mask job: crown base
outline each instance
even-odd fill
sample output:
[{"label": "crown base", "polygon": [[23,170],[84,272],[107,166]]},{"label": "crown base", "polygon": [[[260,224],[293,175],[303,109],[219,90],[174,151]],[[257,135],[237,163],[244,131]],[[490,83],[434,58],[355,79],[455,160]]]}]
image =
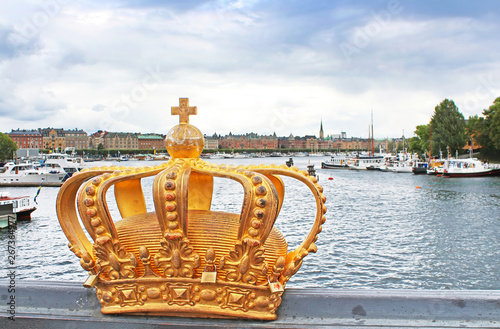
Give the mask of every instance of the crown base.
[{"label": "crown base", "polygon": [[282,291],[272,293],[268,285],[255,286],[250,284],[230,282],[218,280],[214,283],[202,283],[201,279],[173,278],[141,278],[139,279],[126,279],[110,281],[101,281],[96,284],[97,296],[102,306],[101,312],[105,314],[120,314],[166,316],[209,318],[236,318],[266,320],[275,320],[277,316],[275,312],[281,302]]}]

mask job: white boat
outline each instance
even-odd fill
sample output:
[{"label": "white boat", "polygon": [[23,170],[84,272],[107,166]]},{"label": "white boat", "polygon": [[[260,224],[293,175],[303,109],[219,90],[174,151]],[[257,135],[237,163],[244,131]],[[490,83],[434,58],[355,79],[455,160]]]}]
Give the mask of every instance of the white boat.
[{"label": "white boat", "polygon": [[72,174],[81,170],[84,169],[84,163],[83,158],[79,157],[71,156],[67,154],[63,153],[52,153],[45,155],[40,164],[42,168],[47,168],[48,171],[53,172],[57,172],[67,174],[66,178],[71,177]]},{"label": "white boat", "polygon": [[0,167],[0,186],[39,186],[43,184],[45,186],[61,186],[66,176],[66,172],[57,172],[59,171],[52,172],[44,168],[39,167],[37,169],[29,162],[18,164],[12,162],[8,162],[2,167]]},{"label": "white boat", "polygon": [[376,155],[378,156],[358,156],[348,161],[348,165],[349,169],[358,170],[380,170],[381,167],[384,162],[384,156],[380,155]]},{"label": "white boat", "polygon": [[227,155],[223,152],[217,152],[215,153],[210,155],[210,159],[221,159],[225,158],[225,155]]},{"label": "white boat", "polygon": [[10,196],[9,192],[0,192],[0,228],[4,228],[9,226],[9,222],[11,223],[17,220],[30,220],[30,214],[37,208],[30,205],[30,200],[29,196],[13,197]]},{"label": "white boat", "polygon": [[330,160],[322,162],[321,164],[321,168],[324,169],[347,169],[348,167],[348,160],[352,158],[352,157],[347,156],[344,154],[340,155],[335,155],[331,156]]},{"label": "white boat", "polygon": [[484,163],[476,158],[468,158],[466,159],[449,159],[445,161],[443,168],[443,176],[448,177],[470,177],[493,176],[500,176],[500,165],[492,165]]}]

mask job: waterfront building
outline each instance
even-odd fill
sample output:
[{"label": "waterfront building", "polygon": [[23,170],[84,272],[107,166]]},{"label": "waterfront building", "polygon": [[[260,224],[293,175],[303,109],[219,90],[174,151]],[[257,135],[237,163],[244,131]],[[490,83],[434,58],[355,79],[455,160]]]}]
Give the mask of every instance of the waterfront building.
[{"label": "waterfront building", "polygon": [[46,149],[53,150],[58,149],[63,150],[66,146],[64,135],[64,129],[60,128],[41,128],[39,130],[43,137],[43,148]]},{"label": "waterfront building", "polygon": [[18,130],[13,130],[9,133],[7,135],[17,144],[18,148],[33,148],[37,149],[43,147],[43,137],[41,133],[37,130],[24,130],[16,129]]},{"label": "waterfront building", "polygon": [[103,145],[105,149],[138,149],[138,133],[118,132],[106,132],[103,139]]},{"label": "waterfront building", "polygon": [[219,147],[219,138],[216,133],[212,136],[204,136],[205,142],[204,149],[218,149]]},{"label": "waterfront building", "polygon": [[63,130],[63,134],[65,142],[65,147],[71,147],[77,149],[85,149],[89,148],[89,140],[88,136],[86,132],[80,129],[74,128],[76,129],[70,130]]},{"label": "waterfront building", "polygon": [[100,130],[90,135],[88,139],[89,139],[89,148],[94,149],[98,149],[100,144],[101,145],[104,147],[104,137],[106,133],[105,131]]},{"label": "waterfront building", "polygon": [[139,134],[137,137],[138,148],[141,149],[145,149],[150,150],[152,149],[157,150],[164,149],[166,148],[165,143],[165,135],[151,133],[149,134]]},{"label": "waterfront building", "polygon": [[278,138],[275,133],[272,135],[259,135],[255,133],[250,133],[238,135],[233,135],[230,131],[229,135],[224,136],[219,139],[219,143],[223,149],[278,149]]}]

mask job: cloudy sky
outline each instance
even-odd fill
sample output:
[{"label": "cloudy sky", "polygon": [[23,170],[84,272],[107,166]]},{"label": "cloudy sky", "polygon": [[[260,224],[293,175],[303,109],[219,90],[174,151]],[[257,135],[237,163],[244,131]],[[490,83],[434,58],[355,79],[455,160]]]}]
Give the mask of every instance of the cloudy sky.
[{"label": "cloudy sky", "polygon": [[78,128],[92,133],[98,130],[166,133],[179,119],[170,115],[170,107],[178,104],[179,97],[189,97],[191,105],[198,106],[198,115],[189,121],[207,134],[247,133],[276,134],[280,136],[318,134],[321,119],[326,134],[335,134],[345,131],[348,136],[367,137],[371,110],[373,112],[375,138],[412,136],[416,125],[428,123],[436,105],[446,98],[454,100],[465,117],[482,113],[500,94],[500,1],[458,1],[374,0],[370,1],[292,0],[113,0],[0,0],[0,131],[52,127],[69,129]]}]

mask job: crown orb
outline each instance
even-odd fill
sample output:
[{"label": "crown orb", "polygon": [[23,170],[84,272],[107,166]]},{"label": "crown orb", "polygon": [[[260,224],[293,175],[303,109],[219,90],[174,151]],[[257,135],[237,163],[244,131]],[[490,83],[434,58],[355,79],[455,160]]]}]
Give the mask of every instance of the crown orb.
[{"label": "crown orb", "polygon": [[165,139],[166,149],[172,158],[198,158],[202,152],[204,147],[204,139],[203,135],[199,129],[189,124],[180,124],[170,129]]}]

